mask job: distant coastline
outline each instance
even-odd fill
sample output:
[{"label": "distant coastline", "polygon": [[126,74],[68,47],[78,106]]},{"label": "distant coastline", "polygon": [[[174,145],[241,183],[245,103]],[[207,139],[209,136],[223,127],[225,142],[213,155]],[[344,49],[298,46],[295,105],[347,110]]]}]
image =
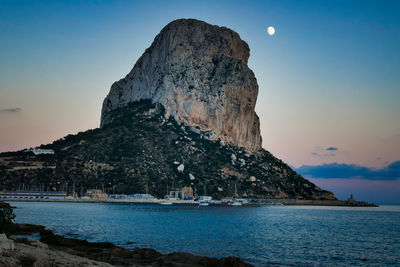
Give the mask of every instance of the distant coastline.
[{"label": "distant coastline", "polygon": [[[310,206],[334,206],[357,207],[378,207],[379,205],[371,203],[361,201],[351,200],[315,200],[293,199],[259,199],[257,200],[267,204],[254,204],[250,203],[243,206],[255,206],[272,204],[293,205],[297,205],[301,206],[305,205]],[[59,202],[82,203],[124,203],[141,204],[139,203],[148,204],[158,204],[163,202],[163,199],[20,199],[17,198],[13,199],[4,199],[3,201],[10,202],[8,201],[23,202]],[[171,200],[167,200],[173,204],[186,205],[198,205],[198,201],[188,200]]]}]

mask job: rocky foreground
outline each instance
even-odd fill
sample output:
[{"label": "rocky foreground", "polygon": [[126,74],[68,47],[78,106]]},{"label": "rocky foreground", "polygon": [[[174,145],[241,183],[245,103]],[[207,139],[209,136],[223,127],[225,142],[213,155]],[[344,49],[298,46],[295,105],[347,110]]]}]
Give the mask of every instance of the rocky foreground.
[{"label": "rocky foreground", "polygon": [[43,226],[24,224],[15,224],[15,228],[14,235],[23,235],[40,234],[40,241],[19,237],[11,237],[11,241],[4,237],[0,238],[0,242],[2,249],[0,249],[0,266],[10,267],[17,266],[182,266],[180,267],[189,266],[234,266],[239,267],[252,266],[235,257],[230,257],[218,259],[201,256],[196,256],[189,253],[177,252],[163,255],[155,250],[144,248],[131,251],[121,247],[116,246],[111,243],[92,243],[82,240],[63,237],[55,234],[51,230],[46,230]]}]

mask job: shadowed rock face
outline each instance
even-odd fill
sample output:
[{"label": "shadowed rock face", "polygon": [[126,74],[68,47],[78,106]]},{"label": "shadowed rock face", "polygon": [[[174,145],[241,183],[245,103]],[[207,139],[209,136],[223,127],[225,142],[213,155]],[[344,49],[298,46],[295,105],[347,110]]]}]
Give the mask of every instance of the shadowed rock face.
[{"label": "shadowed rock face", "polygon": [[180,19],[170,23],[157,35],[152,44],[139,59],[134,67],[126,77],[113,84],[109,93],[103,102],[101,122],[101,127],[113,120],[112,111],[137,101],[148,99],[155,103],[161,103],[165,109],[165,118],[173,117],[176,121],[199,127],[201,131],[208,132],[207,137],[212,140],[219,139],[255,152],[261,148],[261,139],[259,127],[259,120],[254,110],[258,92],[258,85],[253,72],[248,68],[249,48],[237,33],[227,28],[211,25],[201,21],[190,19]]}]

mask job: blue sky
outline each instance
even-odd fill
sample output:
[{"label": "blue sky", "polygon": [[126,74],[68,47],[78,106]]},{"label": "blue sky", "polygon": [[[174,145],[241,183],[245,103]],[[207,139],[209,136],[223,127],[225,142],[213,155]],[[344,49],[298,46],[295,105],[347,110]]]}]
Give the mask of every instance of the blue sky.
[{"label": "blue sky", "polygon": [[[249,44],[251,51],[249,66],[254,71],[260,87],[256,110],[260,117],[264,148],[294,167],[309,166],[322,166],[326,164],[346,164],[381,169],[400,159],[400,104],[400,2],[396,1],[142,1],[0,1],[0,151],[14,150],[50,142],[67,134],[98,127],[102,101],[113,82],[126,75],[139,57],[166,24],[177,18],[194,18],[233,29]],[[266,29],[270,24],[276,28],[275,36],[267,35]]]}]

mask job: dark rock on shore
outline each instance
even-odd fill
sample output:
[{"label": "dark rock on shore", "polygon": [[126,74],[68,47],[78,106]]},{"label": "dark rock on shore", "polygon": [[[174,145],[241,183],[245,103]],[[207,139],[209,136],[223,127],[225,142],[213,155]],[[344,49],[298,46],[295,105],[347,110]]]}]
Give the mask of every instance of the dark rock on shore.
[{"label": "dark rock on shore", "polygon": [[1,209],[6,208],[11,208],[13,207],[9,204],[5,202],[1,201],[0,202],[0,207]]},{"label": "dark rock on shore", "polygon": [[[224,267],[233,266],[240,267],[253,266],[244,262],[240,259],[236,257],[230,257],[219,259],[202,256],[196,256],[189,253],[181,252],[176,252],[164,255],[153,249],[145,248],[136,249],[132,251],[115,245],[109,242],[93,243],[83,240],[63,237],[55,234],[51,231],[46,229],[42,226],[37,225],[19,224],[15,224],[15,235],[26,235],[36,233],[40,233],[40,243],[21,238],[16,238],[15,241],[26,245],[33,244],[37,247],[39,246],[43,249],[47,249],[55,251],[59,251],[65,254],[71,255],[71,257],[79,257],[73,260],[84,258],[102,263],[107,263],[116,266],[207,266]],[[31,255],[30,260],[31,267],[37,260],[38,262],[42,259],[34,259]]]},{"label": "dark rock on shore", "polygon": [[344,202],[344,206],[361,207],[378,207],[378,205],[371,203],[360,201],[358,201],[354,199],[350,198],[350,199],[342,202]]},{"label": "dark rock on shore", "polygon": [[39,233],[45,231],[45,227],[40,225],[26,224],[14,224],[14,234],[23,235],[30,235],[35,233]]}]

